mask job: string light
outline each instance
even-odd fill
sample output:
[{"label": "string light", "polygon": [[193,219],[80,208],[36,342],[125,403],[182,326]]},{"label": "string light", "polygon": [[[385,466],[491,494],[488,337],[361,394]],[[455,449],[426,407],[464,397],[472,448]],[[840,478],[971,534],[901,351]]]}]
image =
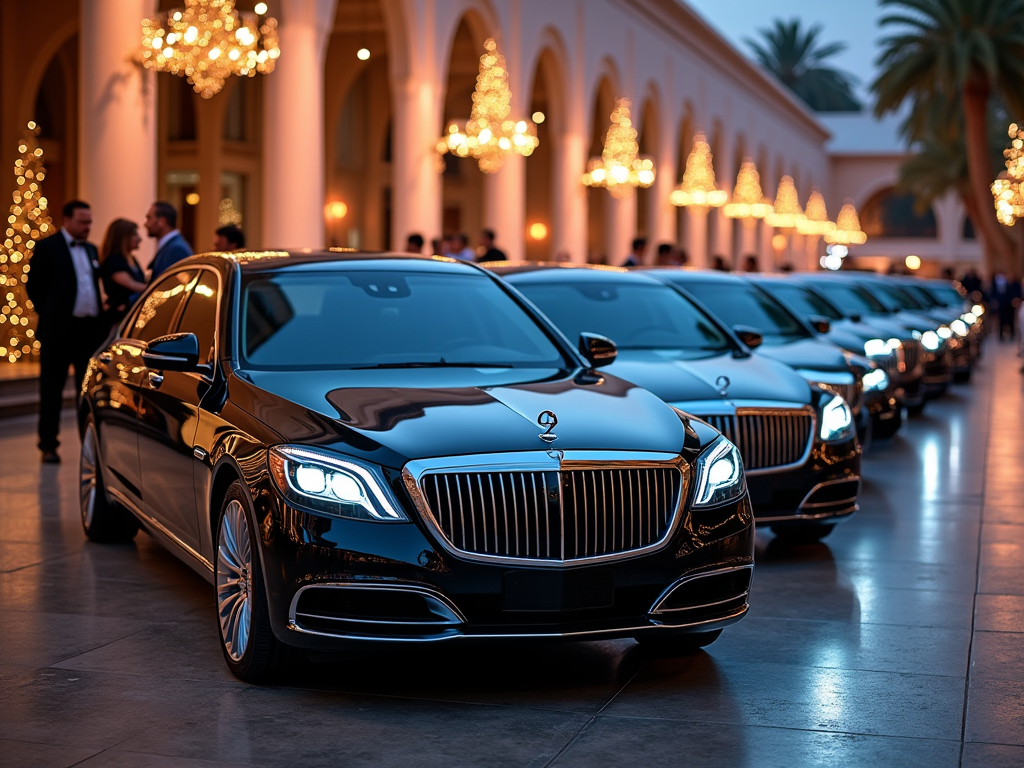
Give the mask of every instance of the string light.
[{"label": "string light", "polygon": [[852,201],[847,200],[837,218],[835,230],[825,235],[826,243],[848,246],[854,244],[861,245],[867,241],[867,234],[862,230],[856,209]]},{"label": "string light", "polygon": [[457,121],[447,125],[446,134],[437,144],[437,151],[442,155],[449,153],[461,158],[472,157],[477,160],[480,170],[486,173],[496,173],[502,166],[506,158],[513,152],[528,157],[539,144],[534,123],[529,120],[511,120],[511,95],[505,58],[497,50],[497,43],[489,38],[484,44],[485,52],[480,58],[478,75],[472,99],[473,103],[470,118],[463,126]]},{"label": "string light", "polygon": [[185,0],[185,7],[142,21],[142,47],[139,55],[144,66],[159,72],[166,72],[186,78],[203,98],[210,98],[222,89],[227,78],[232,75],[253,77],[257,73],[267,74],[273,71],[280,52],[276,18],[259,19],[267,12],[266,3],[258,3],[255,14],[237,12],[234,0]]},{"label": "string light", "polygon": [[818,189],[814,188],[808,200],[804,218],[797,221],[796,229],[799,233],[807,236],[818,237],[828,234],[836,230],[836,224],[829,220],[825,203],[822,195]]},{"label": "string light", "polygon": [[601,158],[590,158],[587,171],[580,180],[585,186],[606,188],[616,200],[630,196],[636,187],[649,188],[655,179],[654,160],[640,156],[636,130],[633,126],[630,114],[630,100],[621,97],[616,102],[610,117],[610,124],[605,140]]},{"label": "string light", "polygon": [[724,206],[723,212],[726,217],[743,220],[744,224],[753,226],[756,219],[762,219],[772,212],[772,206],[764,197],[761,186],[759,174],[752,159],[748,157],[743,162],[739,171],[733,193],[732,200]]},{"label": "string light", "polygon": [[13,192],[5,238],[0,249],[0,350],[0,356],[12,364],[27,355],[38,355],[40,343],[35,338],[35,317],[25,289],[30,269],[31,256],[38,240],[52,234],[53,229],[46,198],[42,196],[41,183],[45,177],[43,153],[36,139],[40,130],[35,122],[29,122],[23,138],[18,146],[19,158],[15,161],[14,170],[16,186]]},{"label": "string light", "polygon": [[993,182],[991,186],[997,218],[1004,226],[1014,226],[1017,219],[1024,217],[1024,155],[1024,133],[1015,122],[1008,127],[1008,134],[1011,140],[1011,146],[1004,151],[1006,170]]},{"label": "string light", "polygon": [[723,206],[728,198],[727,193],[717,188],[713,164],[713,157],[705,135],[699,131],[695,136],[691,152],[687,159],[685,170],[681,184],[670,195],[670,204],[679,207],[690,207],[696,210],[706,210]]},{"label": "string light", "polygon": [[800,205],[797,191],[793,178],[785,174],[780,180],[772,213],[766,216],[766,222],[773,227],[786,230],[793,230],[804,217],[803,211]]}]

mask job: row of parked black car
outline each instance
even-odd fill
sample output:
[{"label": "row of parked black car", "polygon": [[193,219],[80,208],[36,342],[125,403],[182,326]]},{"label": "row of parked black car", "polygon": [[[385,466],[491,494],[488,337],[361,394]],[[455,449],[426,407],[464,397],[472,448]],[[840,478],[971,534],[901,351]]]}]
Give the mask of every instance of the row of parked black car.
[{"label": "row of parked black car", "polygon": [[441,257],[354,253],[282,252],[204,254],[178,263],[146,292],[90,366],[81,397],[81,511],[84,530],[93,541],[124,541],[144,528],[215,586],[218,633],[228,667],[243,680],[265,680],[299,650],[325,654],[370,641],[400,644],[494,639],[631,637],[664,650],[685,651],[706,645],[747,612],[756,522],[791,540],[818,540],[857,510],[862,450],[897,433],[906,418],[956,380],[967,381],[980,350],[983,308],[971,305],[950,283],[853,275],[736,276],[707,272],[502,263],[483,268]]}]

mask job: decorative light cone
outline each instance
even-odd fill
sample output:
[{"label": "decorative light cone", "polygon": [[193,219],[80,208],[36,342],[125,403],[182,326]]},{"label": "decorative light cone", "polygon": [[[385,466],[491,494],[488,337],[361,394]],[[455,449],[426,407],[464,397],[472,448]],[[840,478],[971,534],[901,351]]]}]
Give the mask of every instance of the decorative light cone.
[{"label": "decorative light cone", "polygon": [[865,243],[867,239],[866,233],[861,230],[858,214],[852,201],[847,200],[840,212],[836,222],[836,228],[831,232],[825,235],[825,241],[830,244],[850,245],[855,244],[859,245]]},{"label": "decorative light cone", "polygon": [[694,138],[693,147],[687,160],[683,178],[680,184],[670,195],[670,204],[679,207],[689,207],[695,210],[702,211],[723,206],[727,201],[728,197],[727,193],[717,188],[713,164],[713,157],[709,145],[703,132],[697,132]]},{"label": "decorative light cone", "polygon": [[1004,151],[1006,169],[991,185],[997,217],[1000,222],[1006,226],[1014,226],[1017,219],[1024,217],[1024,133],[1015,122],[1009,126],[1008,132],[1012,145]]},{"label": "decorative light cone", "polygon": [[809,198],[805,213],[805,217],[797,223],[796,229],[801,234],[814,237],[819,237],[828,234],[836,229],[836,224],[829,220],[825,203],[823,197],[818,189],[814,188]]},{"label": "decorative light cone", "polygon": [[601,157],[590,159],[587,172],[580,179],[585,186],[606,188],[614,198],[620,199],[630,196],[637,187],[649,188],[655,180],[654,160],[638,155],[637,132],[632,123],[630,113],[630,100],[621,97],[616,102],[610,118],[611,123],[607,133]]},{"label": "decorative light cone", "polygon": [[792,177],[786,175],[781,178],[778,188],[773,212],[767,216],[765,220],[769,225],[779,229],[790,230],[796,229],[797,225],[805,216],[799,202],[798,194]]},{"label": "decorative light cone", "polygon": [[[235,9],[235,0],[185,0],[185,7],[142,20],[142,46],[139,56],[143,65],[148,68],[185,77],[203,98],[210,98],[221,90],[227,78],[233,75],[250,77],[272,72],[280,52],[276,18],[260,19],[261,14],[241,13]],[[261,10],[266,11],[265,4],[261,3]]]},{"label": "decorative light cone", "polygon": [[753,225],[754,220],[764,218],[772,212],[772,205],[764,198],[756,165],[751,158],[746,158],[741,165],[733,192],[732,200],[724,206],[723,212],[726,217],[743,220],[745,224]]},{"label": "decorative light cone", "polygon": [[450,153],[458,157],[472,157],[478,161],[478,167],[485,173],[496,173],[502,166],[506,158],[513,153],[528,157],[539,144],[534,123],[527,119],[511,120],[511,95],[505,58],[497,50],[496,42],[490,38],[484,43],[485,52],[479,59],[479,71],[472,99],[473,103],[470,119],[463,124],[454,121],[447,126],[446,135],[437,143],[437,151],[442,155]]}]

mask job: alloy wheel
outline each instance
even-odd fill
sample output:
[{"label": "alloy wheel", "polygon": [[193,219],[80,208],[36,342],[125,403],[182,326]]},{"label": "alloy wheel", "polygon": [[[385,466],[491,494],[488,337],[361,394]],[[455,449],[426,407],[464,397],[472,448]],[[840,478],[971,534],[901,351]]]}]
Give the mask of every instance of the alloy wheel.
[{"label": "alloy wheel", "polygon": [[95,512],[97,488],[97,461],[96,438],[94,427],[90,422],[86,428],[82,444],[80,458],[80,509],[84,526],[87,530],[91,528]]},{"label": "alloy wheel", "polygon": [[250,638],[253,597],[252,550],[248,519],[244,508],[238,500],[232,500],[224,510],[218,541],[216,577],[219,621],[225,650],[233,661],[240,662],[246,651]]}]

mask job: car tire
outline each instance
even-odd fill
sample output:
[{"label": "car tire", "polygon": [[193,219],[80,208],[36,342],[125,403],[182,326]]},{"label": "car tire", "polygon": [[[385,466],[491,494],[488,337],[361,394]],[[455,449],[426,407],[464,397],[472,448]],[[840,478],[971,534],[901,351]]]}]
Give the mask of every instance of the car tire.
[{"label": "car tire", "polygon": [[260,683],[272,679],[285,668],[289,649],[277,639],[272,630],[256,531],[255,519],[241,483],[237,481],[230,486],[222,503],[218,518],[214,571],[216,592],[215,611],[221,645],[227,665],[234,675],[245,682]]},{"label": "car tire", "polygon": [[655,631],[637,634],[633,637],[644,649],[660,656],[683,656],[693,654],[716,641],[722,633],[722,628],[712,631],[683,634],[667,634],[662,631]]},{"label": "car tire", "polygon": [[788,543],[801,544],[815,543],[827,537],[835,529],[835,523],[798,523],[800,524],[772,526],[772,530],[778,538]]},{"label": "car tire", "polygon": [[102,465],[95,423],[90,415],[86,421],[83,433],[79,465],[80,484],[79,489],[80,512],[84,532],[89,540],[100,543],[123,543],[132,540],[140,528],[138,520],[129,512],[108,498],[103,480]]},{"label": "car tire", "polygon": [[922,401],[921,403],[914,405],[907,406],[908,414],[912,416],[918,416],[922,414],[925,408],[926,402]]}]

